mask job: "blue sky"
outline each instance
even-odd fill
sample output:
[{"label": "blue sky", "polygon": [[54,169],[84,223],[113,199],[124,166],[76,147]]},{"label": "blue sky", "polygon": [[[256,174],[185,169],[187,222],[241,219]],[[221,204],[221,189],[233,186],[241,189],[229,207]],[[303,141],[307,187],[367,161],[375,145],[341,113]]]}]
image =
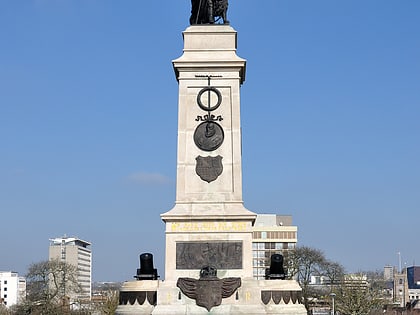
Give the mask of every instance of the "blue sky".
[{"label": "blue sky", "polygon": [[[175,198],[178,87],[170,61],[182,55],[182,32],[188,25],[190,0],[143,1],[55,0],[12,1],[0,0],[0,240],[0,270],[13,270],[23,274],[30,263],[48,259],[48,239],[66,234],[93,242],[94,281],[117,281],[133,279],[142,252],[153,252],[159,273],[164,273],[164,225],[159,216],[173,207]],[[245,207],[257,213],[291,214],[299,230],[299,244],[322,249],[327,257],[344,265],[348,272],[381,269],[385,264],[398,265],[398,251],[404,264],[420,263],[418,246],[420,195],[420,24],[418,20],[419,0],[269,0],[263,1],[231,0],[229,10],[230,23],[238,32],[238,55],[247,60],[247,77],[241,91],[243,142],[243,192]]]}]

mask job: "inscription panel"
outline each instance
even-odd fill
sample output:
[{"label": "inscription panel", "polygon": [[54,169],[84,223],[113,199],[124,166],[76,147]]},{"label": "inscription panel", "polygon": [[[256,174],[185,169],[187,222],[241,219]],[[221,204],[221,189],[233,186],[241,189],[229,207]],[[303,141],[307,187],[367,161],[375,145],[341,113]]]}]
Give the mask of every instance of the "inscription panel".
[{"label": "inscription panel", "polygon": [[206,266],[211,266],[217,269],[242,269],[242,242],[238,241],[239,242],[178,242],[176,245],[176,269],[200,269]]},{"label": "inscription panel", "polygon": [[172,222],[169,229],[170,232],[247,232],[247,222],[180,222],[182,223],[176,222]]}]

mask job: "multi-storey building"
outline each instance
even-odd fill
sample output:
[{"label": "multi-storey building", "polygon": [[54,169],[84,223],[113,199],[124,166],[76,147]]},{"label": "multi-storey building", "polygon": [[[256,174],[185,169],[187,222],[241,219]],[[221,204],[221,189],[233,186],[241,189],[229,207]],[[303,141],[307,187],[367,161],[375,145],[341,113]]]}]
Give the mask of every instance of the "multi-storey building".
[{"label": "multi-storey building", "polygon": [[394,279],[394,275],[396,272],[395,267],[387,265],[387,266],[384,267],[384,280],[387,281],[392,281]]},{"label": "multi-storey building", "polygon": [[264,214],[258,214],[255,222],[253,228],[253,275],[255,279],[265,279],[265,269],[269,267],[271,254],[281,254],[286,257],[289,251],[295,249],[297,241],[297,226],[292,226],[292,216],[286,215]]},{"label": "multi-storey building", "polygon": [[420,305],[418,305],[420,300],[420,266],[413,266],[407,268],[407,279],[408,293],[408,297],[410,304],[417,306],[417,308],[420,308]]},{"label": "multi-storey building", "polygon": [[26,281],[24,277],[19,277],[17,272],[7,271],[0,271],[0,304],[3,304],[9,307],[20,302],[25,297],[26,293]]},{"label": "multi-storey building", "polygon": [[78,281],[82,289],[84,291],[76,296],[69,297],[72,299],[84,300],[85,299],[91,299],[92,267],[92,255],[90,247],[91,243],[77,238],[64,236],[58,238],[50,239],[49,254],[49,260],[57,259],[77,267],[78,277]]}]

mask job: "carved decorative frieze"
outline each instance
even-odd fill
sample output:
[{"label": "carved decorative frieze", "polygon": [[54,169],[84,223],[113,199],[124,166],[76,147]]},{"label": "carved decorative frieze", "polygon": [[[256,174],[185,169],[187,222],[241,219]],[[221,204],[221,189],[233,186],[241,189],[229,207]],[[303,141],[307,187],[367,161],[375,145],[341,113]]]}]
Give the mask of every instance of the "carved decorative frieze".
[{"label": "carved decorative frieze", "polygon": [[119,305],[126,305],[128,304],[133,305],[137,302],[139,305],[143,305],[145,303],[146,299],[149,304],[154,306],[157,305],[157,292],[155,291],[121,291],[119,297]]},{"label": "carved decorative frieze", "polygon": [[288,304],[291,302],[294,304],[302,304],[302,296],[301,291],[292,291],[270,290],[262,290],[261,293],[261,300],[265,305],[269,304],[271,300],[276,304],[280,304],[283,301],[284,304]]}]

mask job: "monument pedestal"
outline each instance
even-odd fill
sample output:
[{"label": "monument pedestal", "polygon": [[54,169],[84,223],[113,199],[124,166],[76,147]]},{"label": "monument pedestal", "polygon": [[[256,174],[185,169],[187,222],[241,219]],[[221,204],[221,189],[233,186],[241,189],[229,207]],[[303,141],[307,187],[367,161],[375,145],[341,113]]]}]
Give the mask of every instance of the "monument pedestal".
[{"label": "monument pedestal", "polygon": [[[186,297],[176,286],[176,281],[132,281],[124,283],[120,296],[123,300],[118,307],[116,314],[138,314],[169,315],[232,314],[256,315],[261,314],[270,314],[307,315],[306,309],[300,301],[301,289],[296,281],[290,280],[243,280],[241,286],[233,295],[228,298],[224,299],[220,305],[212,307],[209,312],[205,307],[197,306],[196,300]],[[153,300],[153,296],[157,296],[157,300]]]},{"label": "monument pedestal", "polygon": [[240,86],[245,80],[246,61],[236,55],[237,32],[228,25],[197,25],[188,27],[184,32],[184,51],[181,57],[172,62],[179,85],[177,178],[176,202],[173,209],[160,215],[166,226],[165,281],[142,280],[126,282],[121,289],[120,304],[116,314],[151,314],[155,315],[198,314],[307,314],[300,300],[301,289],[295,280],[253,280],[252,227],[257,215],[244,207],[242,197],[241,135],[240,112]]}]

